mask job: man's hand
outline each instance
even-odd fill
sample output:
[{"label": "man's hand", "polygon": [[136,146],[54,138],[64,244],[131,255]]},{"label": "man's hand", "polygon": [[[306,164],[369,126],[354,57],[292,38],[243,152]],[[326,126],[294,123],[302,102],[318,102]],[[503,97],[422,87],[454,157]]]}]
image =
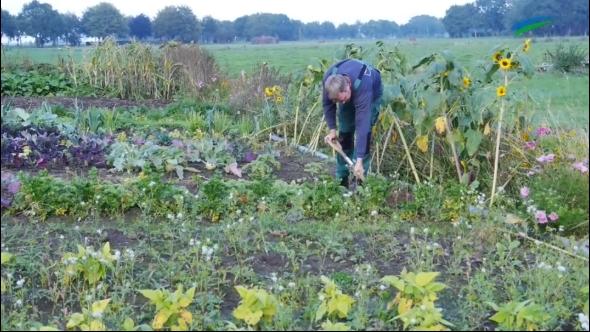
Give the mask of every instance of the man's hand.
[{"label": "man's hand", "polygon": [[353,170],[354,176],[363,181],[364,181],[364,169],[363,162],[362,158],[358,158],[356,162]]},{"label": "man's hand", "polygon": [[330,129],[329,135],[325,136],[324,140],[326,144],[330,144],[334,143],[337,139],[337,133],[335,129]]}]

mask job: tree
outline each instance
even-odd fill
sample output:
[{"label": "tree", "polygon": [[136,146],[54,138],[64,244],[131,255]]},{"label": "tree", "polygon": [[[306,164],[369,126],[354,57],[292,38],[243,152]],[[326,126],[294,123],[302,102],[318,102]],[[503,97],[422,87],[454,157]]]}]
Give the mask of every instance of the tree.
[{"label": "tree", "polygon": [[480,26],[480,15],[478,10],[472,3],[460,6],[456,5],[451,6],[446,12],[445,16],[442,20],[444,26],[451,37],[463,37],[472,35]]},{"label": "tree", "polygon": [[21,31],[25,34],[34,37],[36,46],[41,48],[48,40],[54,40],[62,33],[62,28],[61,17],[57,11],[53,10],[52,6],[46,3],[40,3],[36,0],[35,0],[25,5],[24,5],[22,10],[17,19],[19,21]]},{"label": "tree", "polygon": [[366,37],[375,38],[382,38],[394,36],[398,34],[399,30],[399,26],[395,22],[384,20],[371,20],[361,26],[361,31]]},{"label": "tree", "polygon": [[236,32],[234,28],[234,23],[231,21],[229,21],[225,20],[227,21],[222,21],[218,23],[215,35],[215,42],[222,43],[228,43],[233,42],[236,37]]},{"label": "tree", "polygon": [[207,16],[203,18],[202,23],[203,30],[202,33],[202,39],[205,43],[209,43],[214,42],[216,33],[220,22],[210,16]]},{"label": "tree", "polygon": [[170,40],[177,40],[188,43],[189,42],[197,41],[198,39],[200,27],[197,18],[189,7],[185,6],[166,6],[163,10],[159,11],[153,23],[154,36],[158,38],[162,38]]},{"label": "tree", "polygon": [[411,18],[409,22],[401,27],[401,31],[408,36],[414,36],[431,37],[440,36],[444,35],[446,31],[444,26],[441,21],[437,18],[432,16],[426,15],[419,15]]},{"label": "tree", "polygon": [[152,35],[152,24],[150,18],[143,14],[141,14],[129,20],[129,31],[130,35],[137,38],[141,40]]},{"label": "tree", "polygon": [[76,15],[71,13],[63,14],[62,13],[63,31],[63,37],[67,43],[71,46],[79,46],[81,42],[82,26],[80,20]]},{"label": "tree", "polygon": [[493,34],[498,34],[504,32],[504,24],[505,16],[509,8],[508,4],[508,0],[478,0],[475,2],[475,6],[478,10],[480,14],[481,23],[483,28]]},{"label": "tree", "polygon": [[6,36],[7,38],[12,39],[16,37],[18,32],[16,17],[12,15],[7,11],[2,9],[1,14],[1,34],[2,36]]},{"label": "tree", "polygon": [[87,35],[100,38],[101,40],[108,36],[116,35],[120,37],[127,35],[128,31],[128,27],[124,18],[117,8],[115,8],[112,4],[103,2],[95,6],[88,8],[83,15],[82,20],[82,26],[84,31]]}]

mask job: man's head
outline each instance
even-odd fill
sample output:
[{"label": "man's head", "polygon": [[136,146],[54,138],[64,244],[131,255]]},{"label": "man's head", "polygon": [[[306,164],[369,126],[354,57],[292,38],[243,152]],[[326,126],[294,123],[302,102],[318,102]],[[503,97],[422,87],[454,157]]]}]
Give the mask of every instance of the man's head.
[{"label": "man's head", "polygon": [[350,99],[351,95],[351,82],[349,78],[343,75],[335,74],[328,77],[325,82],[325,88],[329,99],[336,103],[346,103]]}]

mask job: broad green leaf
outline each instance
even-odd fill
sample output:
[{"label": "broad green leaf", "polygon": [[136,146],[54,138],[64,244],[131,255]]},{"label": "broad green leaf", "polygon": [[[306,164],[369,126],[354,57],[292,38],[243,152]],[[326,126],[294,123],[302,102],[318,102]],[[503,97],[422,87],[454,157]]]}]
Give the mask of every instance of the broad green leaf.
[{"label": "broad green leaf", "polygon": [[439,273],[437,272],[421,272],[416,275],[416,285],[420,287],[424,287],[425,286],[435,279],[436,277]]},{"label": "broad green leaf", "polygon": [[75,313],[71,315],[69,320],[66,326],[67,329],[71,329],[80,325],[85,319],[83,314],[79,313]]},{"label": "broad green leaf", "polygon": [[470,129],[466,132],[465,136],[467,140],[466,147],[467,147],[467,151],[470,156],[473,156],[477,151],[481,143],[483,136],[480,132],[472,129]]},{"label": "broad green leaf", "polygon": [[316,322],[323,318],[327,310],[327,307],[325,302],[322,302],[318,308],[316,312],[315,322],[316,320]]},{"label": "broad green leaf", "polygon": [[110,301],[110,299],[111,298],[103,300],[94,302],[92,305],[91,311],[93,315],[99,315],[103,313],[108,305]]},{"label": "broad green leaf", "polygon": [[164,295],[162,291],[160,290],[152,290],[146,289],[144,290],[140,290],[139,292],[145,297],[149,299],[152,303],[157,304],[161,302],[162,302]]},{"label": "broad green leaf", "polygon": [[123,330],[126,331],[132,331],[135,329],[135,325],[133,319],[132,319],[128,317],[124,320],[122,327]]},{"label": "broad green leaf", "polygon": [[337,323],[333,323],[329,320],[325,321],[327,322],[322,323],[321,328],[322,331],[350,331],[350,327],[344,323],[339,322]]}]

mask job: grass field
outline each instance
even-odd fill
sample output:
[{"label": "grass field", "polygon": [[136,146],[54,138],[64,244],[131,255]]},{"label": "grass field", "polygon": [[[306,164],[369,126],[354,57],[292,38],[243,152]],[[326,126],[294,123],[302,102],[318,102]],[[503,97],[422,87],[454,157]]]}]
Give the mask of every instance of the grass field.
[{"label": "grass field", "polygon": [[[297,75],[303,72],[308,65],[317,65],[320,59],[336,60],[342,58],[345,44],[354,42],[366,51],[365,59],[371,61],[376,50],[375,41],[311,41],[309,42],[287,42],[271,45],[233,44],[203,46],[213,54],[222,70],[231,78],[238,77],[242,72],[249,73],[256,69],[259,64],[265,62],[272,67],[279,69],[281,73]],[[517,82],[515,87],[527,89],[537,104],[543,118],[548,117],[553,121],[569,126],[588,129],[589,82],[587,74],[572,75],[556,73],[539,73],[532,80]],[[474,71],[479,64],[489,61],[493,49],[498,46],[505,46],[514,49],[519,49],[523,38],[483,38],[481,39],[420,39],[413,41],[406,39],[386,40],[385,45],[389,48],[397,46],[411,64],[417,63],[421,58],[436,52],[448,51],[455,56],[459,63]],[[54,63],[61,57],[71,57],[77,61],[82,61],[91,48],[4,48],[2,63],[19,63],[24,61]],[[536,39],[529,54],[536,65],[546,62],[545,55],[548,50],[552,51],[559,47],[568,47],[574,43],[588,52],[588,38],[582,37],[570,37],[572,38]]]}]

